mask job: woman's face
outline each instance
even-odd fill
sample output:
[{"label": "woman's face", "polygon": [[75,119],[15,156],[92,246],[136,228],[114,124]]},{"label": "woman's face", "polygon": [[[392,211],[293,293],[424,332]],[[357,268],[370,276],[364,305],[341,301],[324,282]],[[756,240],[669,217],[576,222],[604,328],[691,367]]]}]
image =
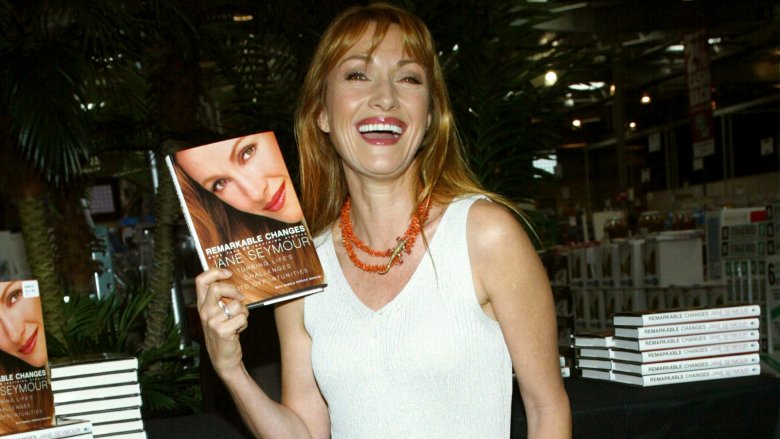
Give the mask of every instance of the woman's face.
[{"label": "woman's face", "polygon": [[327,76],[325,107],[318,118],[318,127],[328,134],[345,165],[345,172],[371,178],[386,179],[395,178],[408,170],[430,124],[430,93],[427,76],[423,66],[414,61],[403,51],[402,34],[397,25],[392,25],[376,50],[368,54],[375,25],[371,25],[353,47],[337,62],[336,66]]},{"label": "woman's face", "polygon": [[0,347],[3,351],[20,359],[35,367],[43,367],[47,361],[47,354],[40,297],[24,297],[21,280],[12,282],[2,283],[3,287],[0,293]]},{"label": "woman's face", "polygon": [[202,187],[235,209],[289,223],[300,222],[303,217],[302,211],[280,150],[272,133],[262,133],[254,135],[223,141],[197,148],[186,149],[176,153],[176,161],[185,172]]}]

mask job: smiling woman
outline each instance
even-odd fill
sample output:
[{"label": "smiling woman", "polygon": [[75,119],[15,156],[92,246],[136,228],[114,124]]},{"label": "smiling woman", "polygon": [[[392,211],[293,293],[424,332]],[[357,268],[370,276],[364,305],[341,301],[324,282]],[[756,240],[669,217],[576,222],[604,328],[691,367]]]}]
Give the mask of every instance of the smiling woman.
[{"label": "smiling woman", "polygon": [[0,282],[0,359],[0,434],[27,430],[50,425],[53,419],[53,400],[47,377],[47,367],[48,357],[40,297],[36,281]]}]

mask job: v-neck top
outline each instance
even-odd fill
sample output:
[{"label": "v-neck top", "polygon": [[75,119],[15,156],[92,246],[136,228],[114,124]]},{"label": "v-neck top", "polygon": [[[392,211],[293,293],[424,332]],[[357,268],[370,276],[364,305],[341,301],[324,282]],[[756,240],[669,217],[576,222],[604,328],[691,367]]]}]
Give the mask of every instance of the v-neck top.
[{"label": "v-neck top", "polygon": [[484,313],[477,300],[466,239],[466,221],[469,209],[479,197],[455,199],[447,208],[429,244],[428,250],[405,286],[393,300],[377,311],[366,306],[354,293],[341,270],[329,230],[316,239],[318,252],[328,283],[325,291],[305,298],[304,325],[312,341],[311,359],[315,377],[329,410],[332,438],[417,438],[426,439],[509,438],[511,416],[512,366],[507,347],[498,323]]}]

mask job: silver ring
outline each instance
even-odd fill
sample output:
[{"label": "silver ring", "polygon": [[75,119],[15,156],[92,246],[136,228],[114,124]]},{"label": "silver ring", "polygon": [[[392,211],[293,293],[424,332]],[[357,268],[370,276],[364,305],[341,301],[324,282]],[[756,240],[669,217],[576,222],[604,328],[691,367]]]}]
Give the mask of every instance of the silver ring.
[{"label": "silver ring", "polygon": [[226,305],[220,300],[219,299],[218,303],[225,315],[226,315],[227,319],[231,319],[233,316],[232,314]]}]

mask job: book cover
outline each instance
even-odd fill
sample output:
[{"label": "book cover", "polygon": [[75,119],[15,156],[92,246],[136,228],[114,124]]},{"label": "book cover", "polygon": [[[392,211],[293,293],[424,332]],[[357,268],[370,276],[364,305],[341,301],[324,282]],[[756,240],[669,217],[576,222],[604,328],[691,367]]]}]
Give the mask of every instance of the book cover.
[{"label": "book cover", "polygon": [[99,353],[95,354],[87,354],[70,357],[63,357],[50,361],[51,379],[57,379],[62,378],[121,371],[137,370],[138,366],[138,361],[136,357],[130,356],[124,354],[108,353]]},{"label": "book cover", "polygon": [[728,343],[680,348],[666,349],[640,352],[615,349],[610,350],[611,358],[617,360],[639,363],[654,363],[664,361],[689,359],[720,355],[726,355],[742,353],[750,353],[759,351],[759,341],[750,341],[746,342]]},{"label": "book cover", "polygon": [[759,318],[745,318],[743,319],[715,320],[699,322],[652,326],[634,327],[615,327],[614,332],[616,337],[623,338],[640,339],[671,336],[687,335],[742,330],[759,329]]},{"label": "book cover", "polygon": [[89,420],[64,418],[57,420],[56,425],[4,436],[3,439],[54,439],[78,437],[87,434],[91,434],[93,426]]},{"label": "book cover", "polygon": [[136,383],[138,378],[137,371],[132,370],[130,371],[123,371],[108,373],[55,379],[51,380],[51,389],[55,392],[59,392],[69,390],[103,386]]},{"label": "book cover", "polygon": [[760,306],[752,304],[737,305],[714,307],[701,307],[670,309],[659,311],[623,312],[615,313],[613,317],[613,326],[645,326],[704,321],[711,320],[732,319],[745,317],[760,316]]},{"label": "book cover", "polygon": [[246,297],[245,303],[250,308],[286,300],[321,291],[326,280],[285,162],[273,132],[264,132],[185,149],[167,156],[166,161],[176,187],[183,213],[204,270],[213,267],[230,269],[234,274],[230,279]]},{"label": "book cover", "polygon": [[643,375],[650,375],[662,373],[678,372],[722,367],[745,365],[756,364],[760,364],[760,358],[758,353],[736,355],[716,356],[686,360],[668,361],[664,362],[644,364],[638,363],[630,363],[616,360],[612,362],[612,370],[627,373]]},{"label": "book cover", "polygon": [[742,366],[736,366],[680,372],[666,373],[651,375],[635,375],[612,371],[612,381],[645,387],[699,381],[732,378],[756,375],[760,374],[760,365],[744,365]]},{"label": "book cover", "polygon": [[613,346],[615,335],[613,329],[607,329],[607,330],[591,332],[579,332],[572,335],[573,345],[575,348],[584,347],[593,347],[608,348]]},{"label": "book cover", "polygon": [[39,287],[37,280],[0,281],[0,314],[2,318],[2,331],[0,331],[0,389],[0,435],[33,430],[52,426],[54,422],[54,406],[48,371],[48,357]]},{"label": "book cover", "polygon": [[638,351],[646,351],[705,345],[746,341],[758,340],[760,335],[758,330],[748,330],[744,331],[734,331],[688,335],[673,337],[664,337],[640,339],[628,339],[616,338],[614,342],[614,347],[620,349]]}]

